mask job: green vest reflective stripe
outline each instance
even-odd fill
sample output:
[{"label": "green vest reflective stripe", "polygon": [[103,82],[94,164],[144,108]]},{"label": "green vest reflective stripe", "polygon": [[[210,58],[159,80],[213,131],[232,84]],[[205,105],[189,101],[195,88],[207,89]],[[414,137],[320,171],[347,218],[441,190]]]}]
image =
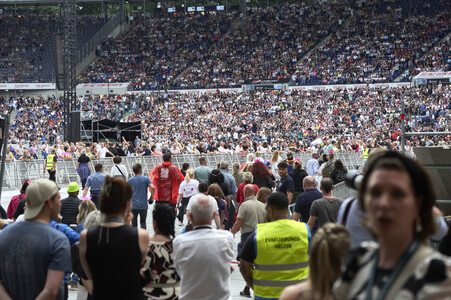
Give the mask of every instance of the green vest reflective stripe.
[{"label": "green vest reflective stripe", "polygon": [[309,257],[308,253],[309,237],[309,231],[305,223],[284,219],[276,221],[257,225],[255,239],[257,256],[254,262],[255,268],[253,272],[253,280],[255,299],[278,299],[286,286],[292,285],[300,282],[306,279],[309,275]]},{"label": "green vest reflective stripe", "polygon": [[47,164],[47,165],[46,169],[49,170],[54,168],[54,159],[55,155],[53,154],[49,154],[51,155],[48,155],[46,160]]},{"label": "green vest reflective stripe", "polygon": [[363,152],[363,157],[364,161],[367,161],[369,154],[370,149],[368,148],[366,148]]}]

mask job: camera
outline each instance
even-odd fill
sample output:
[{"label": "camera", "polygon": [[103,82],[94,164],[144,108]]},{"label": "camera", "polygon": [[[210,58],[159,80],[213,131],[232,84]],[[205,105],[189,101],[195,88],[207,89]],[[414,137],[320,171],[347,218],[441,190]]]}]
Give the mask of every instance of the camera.
[{"label": "camera", "polygon": [[359,190],[360,187],[364,176],[361,172],[353,170],[351,171],[350,171],[346,174],[345,179],[346,185],[351,188],[357,190]]}]

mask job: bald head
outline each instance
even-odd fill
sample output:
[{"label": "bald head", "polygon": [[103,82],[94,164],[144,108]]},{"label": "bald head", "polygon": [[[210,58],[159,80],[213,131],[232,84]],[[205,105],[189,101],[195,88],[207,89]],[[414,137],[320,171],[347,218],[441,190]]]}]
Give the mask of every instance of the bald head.
[{"label": "bald head", "polygon": [[304,190],[307,189],[315,188],[316,186],[316,181],[314,177],[310,176],[306,176],[303,180],[303,184]]},{"label": "bald head", "polygon": [[210,199],[206,196],[201,196],[194,200],[193,205],[192,203],[190,214],[191,214],[192,222],[194,226],[203,225],[210,225],[212,221],[213,217],[213,210]]},{"label": "bald head", "polygon": [[252,184],[247,184],[244,188],[244,197],[247,198],[251,196],[255,196],[257,193],[254,185]]}]

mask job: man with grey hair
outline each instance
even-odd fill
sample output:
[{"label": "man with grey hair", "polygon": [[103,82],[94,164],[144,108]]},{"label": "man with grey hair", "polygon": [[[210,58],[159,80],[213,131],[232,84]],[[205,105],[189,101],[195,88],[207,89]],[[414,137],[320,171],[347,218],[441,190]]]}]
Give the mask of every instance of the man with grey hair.
[{"label": "man with grey hair", "polygon": [[[173,241],[174,264],[178,274],[181,278],[180,293],[179,300],[193,299],[202,300],[216,299],[221,300],[228,300],[231,298],[230,291],[230,282],[231,262],[233,258],[233,237],[230,232],[221,230],[215,230],[211,228],[211,224],[213,217],[213,208],[210,199],[205,196],[194,198],[190,212],[190,216],[193,226],[193,230],[182,235],[177,236]],[[205,272],[205,265],[215,272]]]}]

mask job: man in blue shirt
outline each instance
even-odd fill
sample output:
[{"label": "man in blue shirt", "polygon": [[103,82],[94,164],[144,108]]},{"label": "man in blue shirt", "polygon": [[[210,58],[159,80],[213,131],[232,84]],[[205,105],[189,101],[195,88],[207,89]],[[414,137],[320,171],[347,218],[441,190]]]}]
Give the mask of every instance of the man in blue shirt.
[{"label": "man in blue shirt", "polygon": [[[297,197],[293,216],[292,217],[293,220],[298,221],[301,219],[301,221],[307,223],[310,216],[310,210],[311,206],[314,201],[323,197],[322,193],[316,188],[316,182],[315,178],[311,176],[304,177],[303,184],[304,192]],[[318,227],[317,221],[313,228],[313,232],[317,232],[316,231]]]},{"label": "man in blue shirt", "polygon": [[151,195],[153,196],[155,188],[151,180],[147,177],[142,175],[142,165],[138,163],[133,166],[133,171],[135,176],[129,179],[128,181],[132,187],[133,192],[132,201],[132,211],[133,215],[132,226],[137,227],[137,223],[138,215],[140,216],[140,227],[146,230],[146,222],[148,207],[147,198],[147,191],[149,187],[151,190]]},{"label": "man in blue shirt", "polygon": [[83,198],[85,198],[87,193],[90,187],[91,200],[95,204],[97,209],[99,209],[99,195],[102,187],[105,181],[106,176],[103,173],[103,165],[99,163],[96,163],[94,169],[95,169],[95,173],[90,175],[87,179],[83,193]]}]

